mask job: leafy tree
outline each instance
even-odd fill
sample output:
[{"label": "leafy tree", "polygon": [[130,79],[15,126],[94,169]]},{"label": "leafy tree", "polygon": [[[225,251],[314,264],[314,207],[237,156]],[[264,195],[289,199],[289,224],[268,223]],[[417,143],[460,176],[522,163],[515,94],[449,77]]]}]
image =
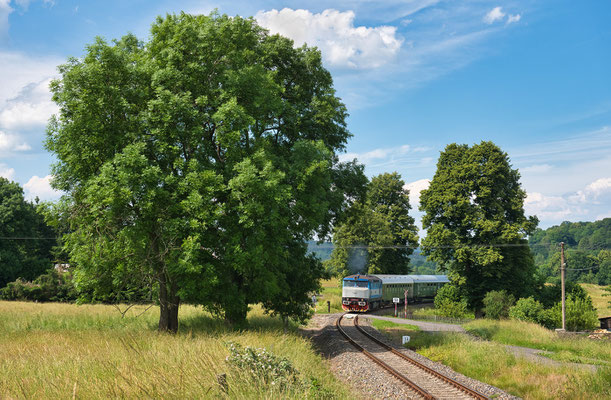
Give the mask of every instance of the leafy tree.
[{"label": "leafy tree", "polygon": [[507,318],[509,315],[509,308],[514,305],[515,299],[513,295],[509,294],[504,290],[500,291],[491,291],[487,293],[483,300],[484,310],[486,318],[495,319]]},{"label": "leafy tree", "polygon": [[3,237],[0,241],[0,288],[4,287],[7,283],[19,278],[27,280],[32,280],[49,268],[52,262],[51,250],[56,243],[54,230],[46,225],[42,216],[36,212],[36,205],[24,199],[22,188],[16,183],[0,177],[0,237]]},{"label": "leafy tree", "polygon": [[410,216],[409,191],[404,188],[405,184],[397,172],[381,174],[373,178],[367,186],[367,192],[364,200],[355,202],[348,212],[348,216],[344,222],[337,226],[334,232],[333,241],[335,247],[332,253],[330,263],[334,270],[344,274],[350,272],[365,272],[373,274],[409,274],[409,257],[413,252],[418,243],[417,228],[414,222],[414,218]]},{"label": "leafy tree", "polygon": [[489,290],[506,290],[518,298],[529,292],[535,269],[533,259],[525,237],[535,229],[538,221],[535,217],[525,218],[523,204],[526,194],[520,187],[518,171],[511,168],[507,154],[491,142],[482,142],[473,146],[449,144],[442,153],[438,161],[436,173],[428,189],[421,192],[421,210],[425,212],[423,219],[423,228],[427,230],[427,235],[422,244],[423,253],[449,271],[451,279],[463,286],[470,305],[477,311],[481,310],[483,297]]},{"label": "leafy tree", "polygon": [[216,15],[194,16],[183,14],[156,19],[148,43],[139,42],[132,34],[110,45],[100,39],[88,47],[84,59],[71,59],[60,68],[61,77],[50,86],[61,113],[49,123],[47,145],[60,161],[54,166],[54,186],[69,193],[58,207],[70,222],[71,232],[66,237],[66,247],[76,268],[75,276],[77,287],[94,281],[98,297],[123,289],[126,283],[151,280],[157,287],[160,309],[159,330],[178,330],[178,306],[183,302],[201,304],[236,324],[244,324],[249,304],[262,303],[270,312],[299,319],[306,315],[301,304],[307,293],[317,289],[322,270],[319,262],[308,257],[306,241],[316,236],[323,239],[359,190],[353,184],[363,172],[355,163],[339,164],[335,153],[344,149],[348,136],[345,106],[336,98],[329,72],[322,67],[320,52],[305,46],[295,49],[291,40],[267,33],[251,19]]}]

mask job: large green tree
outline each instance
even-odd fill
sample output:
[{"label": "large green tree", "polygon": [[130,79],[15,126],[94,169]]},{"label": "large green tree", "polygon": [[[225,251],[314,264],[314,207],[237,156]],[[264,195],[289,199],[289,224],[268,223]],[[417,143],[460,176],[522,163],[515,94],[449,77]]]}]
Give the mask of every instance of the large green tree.
[{"label": "large green tree", "polygon": [[523,203],[526,195],[519,182],[519,172],[511,167],[508,155],[492,142],[482,142],[473,146],[453,144],[448,145],[440,155],[437,165],[437,169],[428,189],[421,192],[421,210],[425,212],[423,219],[423,228],[427,230],[427,236],[422,242],[422,250],[429,258],[448,270],[452,280],[464,288],[471,306],[477,311],[481,310],[483,297],[490,290],[506,290],[517,298],[527,295],[533,284],[534,263],[527,241],[527,236],[534,231],[538,222],[536,217],[525,217]]},{"label": "large green tree", "polygon": [[413,252],[418,243],[417,229],[413,217],[409,215],[410,206],[409,201],[409,191],[404,188],[405,184],[397,172],[381,174],[373,178],[367,186],[366,196],[361,201],[356,201],[348,212],[346,220],[339,224],[334,231],[333,240],[335,248],[331,256],[330,264],[333,270],[340,274],[359,272],[386,274],[409,274],[409,257]]},{"label": "large green tree", "polygon": [[60,68],[61,78],[52,83],[53,100],[60,106],[59,115],[49,124],[47,146],[60,160],[54,167],[54,186],[69,193],[59,207],[70,220],[72,232],[66,236],[66,246],[75,265],[77,285],[95,285],[100,295],[121,289],[125,283],[152,278],[157,288],[160,308],[159,330],[177,331],[180,302],[201,304],[236,324],[244,323],[249,304],[262,303],[270,312],[299,319],[307,317],[307,292],[317,289],[322,264],[307,254],[306,240],[326,236],[355,189],[347,185],[363,172],[353,164],[338,164],[336,152],[343,150],[348,136],[345,105],[335,96],[330,73],[322,67],[320,51],[304,46],[296,49],[290,39],[269,34],[252,19],[213,14],[204,17],[182,14],[159,17],[152,27],[150,39],[144,43],[129,35],[109,45],[100,38],[88,47],[83,59],[71,59]]},{"label": "large green tree", "polygon": [[23,189],[16,183],[0,177],[0,288],[4,287],[7,283],[19,278],[27,280],[33,280],[52,266],[52,250],[56,243],[54,230],[46,225],[43,216],[37,213],[35,204],[24,199]]}]

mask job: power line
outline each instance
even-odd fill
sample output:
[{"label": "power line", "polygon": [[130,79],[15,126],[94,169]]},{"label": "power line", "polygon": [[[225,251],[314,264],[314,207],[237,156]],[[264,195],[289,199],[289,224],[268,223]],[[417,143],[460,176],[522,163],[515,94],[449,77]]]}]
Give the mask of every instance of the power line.
[{"label": "power line", "polygon": [[57,240],[60,238],[54,237],[55,238],[46,237],[0,237],[0,240]]}]

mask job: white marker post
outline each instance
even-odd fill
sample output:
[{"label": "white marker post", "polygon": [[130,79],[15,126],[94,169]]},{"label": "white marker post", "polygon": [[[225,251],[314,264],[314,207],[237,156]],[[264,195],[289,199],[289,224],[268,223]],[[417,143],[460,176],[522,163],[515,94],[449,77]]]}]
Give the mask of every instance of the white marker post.
[{"label": "white marker post", "polygon": [[394,297],[393,300],[393,302],[395,306],[395,317],[397,317],[397,305],[400,301],[400,298],[396,297]]}]

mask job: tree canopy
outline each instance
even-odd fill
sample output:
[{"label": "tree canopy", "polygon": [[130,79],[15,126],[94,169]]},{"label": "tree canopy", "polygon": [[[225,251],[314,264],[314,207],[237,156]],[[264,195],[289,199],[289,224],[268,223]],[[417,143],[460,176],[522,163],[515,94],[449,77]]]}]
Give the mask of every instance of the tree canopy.
[{"label": "tree canopy", "polygon": [[404,188],[405,184],[397,172],[381,174],[375,177],[368,183],[365,197],[361,201],[356,201],[347,213],[347,218],[335,228],[333,237],[334,249],[329,262],[333,270],[340,274],[354,273],[358,272],[376,274],[409,274],[409,257],[413,252],[418,243],[417,228],[413,217],[409,215],[410,206],[409,201],[409,191]]},{"label": "tree canopy", "polygon": [[335,153],[343,149],[350,135],[346,128],[347,110],[335,94],[330,73],[323,68],[319,51],[305,46],[294,48],[291,39],[269,34],[251,19],[221,15],[195,16],[183,14],[157,18],[145,43],[130,34],[110,44],[99,38],[89,46],[83,59],[72,59],[60,67],[61,78],[52,83],[53,98],[61,110],[49,125],[46,146],[60,160],[54,167],[54,187],[68,192],[60,208],[70,221],[72,230],[65,242],[75,269],[76,285],[94,285],[100,294],[123,289],[131,283],[151,278],[157,289],[161,311],[159,330],[178,330],[178,307],[181,302],[201,304],[236,324],[244,323],[249,304],[260,303],[270,312],[298,319],[307,317],[308,292],[318,289],[318,281],[323,272],[320,262],[307,254],[306,240],[325,237],[358,190],[353,184],[363,172],[355,163],[339,164]]},{"label": "tree canopy", "polygon": [[0,288],[4,287],[7,283],[19,278],[26,280],[32,280],[52,266],[53,257],[51,253],[53,248],[57,243],[55,239],[55,234],[52,228],[45,224],[44,219],[36,210],[36,205],[24,199],[23,189],[16,183],[0,177],[0,238]]},{"label": "tree canopy", "polygon": [[525,217],[523,203],[526,195],[519,182],[519,172],[511,167],[508,156],[492,142],[482,142],[473,146],[453,144],[448,145],[440,155],[437,165],[437,169],[428,189],[421,192],[420,209],[425,212],[423,219],[423,228],[427,230],[427,236],[422,242],[423,252],[431,259],[447,270],[455,283],[463,287],[471,306],[481,311],[482,300],[487,292],[493,290],[506,290],[517,298],[527,295],[533,281],[534,263],[526,238],[535,230],[538,220],[534,217]]}]

